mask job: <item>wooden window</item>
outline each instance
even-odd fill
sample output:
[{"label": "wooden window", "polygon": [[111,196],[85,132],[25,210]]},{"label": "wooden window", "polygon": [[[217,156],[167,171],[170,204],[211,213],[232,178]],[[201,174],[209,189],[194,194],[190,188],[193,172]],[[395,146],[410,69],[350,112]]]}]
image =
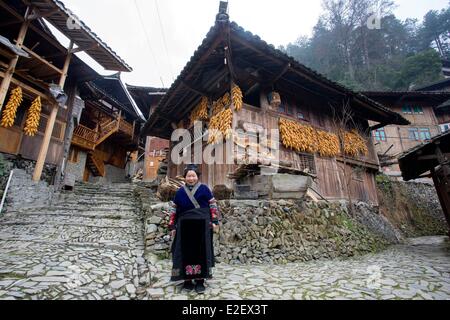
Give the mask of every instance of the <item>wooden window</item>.
[{"label": "wooden window", "polygon": [[431,140],[431,133],[429,128],[420,128],[419,131],[420,140],[424,141]]},{"label": "wooden window", "polygon": [[377,129],[374,133],[374,134],[376,141],[387,141],[386,134],[384,128],[379,128],[381,129]]},{"label": "wooden window", "polygon": [[412,140],[419,141],[419,133],[417,128],[410,128],[409,130],[408,128],[409,135],[409,139]]},{"label": "wooden window", "polygon": [[423,114],[424,112],[423,113],[423,108],[420,106],[415,106],[413,107],[414,113],[415,114]]},{"label": "wooden window", "polygon": [[409,131],[409,139],[416,141],[424,141],[431,140],[431,133],[429,128],[410,128]]},{"label": "wooden window", "polygon": [[304,170],[303,171],[307,169],[308,172],[312,174],[316,174],[317,172],[316,168],[315,163],[314,155],[305,153],[298,153],[299,157],[299,164],[300,170]]},{"label": "wooden window", "polygon": [[297,112],[297,119],[300,120],[305,120],[305,116],[303,112],[302,111],[298,109]]},{"label": "wooden window", "polygon": [[440,125],[440,128],[442,133],[446,132],[450,130],[450,123],[446,123],[448,124],[444,124]]},{"label": "wooden window", "polygon": [[412,114],[412,110],[411,106],[405,105],[402,108],[402,112],[405,114]]}]

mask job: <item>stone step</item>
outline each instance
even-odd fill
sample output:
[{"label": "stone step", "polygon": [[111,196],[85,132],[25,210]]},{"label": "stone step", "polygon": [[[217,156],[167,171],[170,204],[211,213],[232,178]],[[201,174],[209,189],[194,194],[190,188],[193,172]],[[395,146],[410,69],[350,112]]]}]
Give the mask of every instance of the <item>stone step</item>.
[{"label": "stone step", "polygon": [[141,216],[134,211],[130,210],[113,210],[107,209],[85,210],[81,208],[76,208],[72,209],[68,208],[61,208],[57,209],[53,208],[42,209],[30,208],[25,208],[19,211],[8,211],[7,214],[14,215],[38,215],[65,216],[73,217],[77,216],[82,217],[105,218],[114,219],[127,219],[138,218]]},{"label": "stone step", "polygon": [[6,214],[0,221],[0,226],[7,225],[30,225],[34,224],[49,225],[61,225],[84,226],[107,228],[130,228],[139,223],[139,219],[135,218],[128,218],[122,217],[120,218],[104,216],[76,216],[72,215],[68,216],[62,215],[34,214]]},{"label": "stone step", "polygon": [[119,203],[115,201],[106,201],[101,203],[94,201],[90,203],[83,201],[72,201],[56,200],[58,201],[53,201],[51,207],[61,208],[65,206],[77,209],[82,208],[80,209],[87,210],[105,209],[116,210],[135,210],[136,206],[131,204]]},{"label": "stone step", "polygon": [[131,247],[140,241],[140,237],[142,230],[136,226],[128,228],[103,228],[96,226],[83,226],[61,225],[12,225],[14,226],[3,225],[1,228],[0,241],[29,241],[67,243],[88,243],[110,245],[124,246]]}]

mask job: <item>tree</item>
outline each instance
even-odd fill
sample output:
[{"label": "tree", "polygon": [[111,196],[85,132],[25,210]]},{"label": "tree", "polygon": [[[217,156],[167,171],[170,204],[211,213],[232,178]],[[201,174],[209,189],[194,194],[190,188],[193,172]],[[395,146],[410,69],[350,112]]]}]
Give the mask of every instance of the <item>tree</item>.
[{"label": "tree", "polygon": [[[440,46],[445,53],[446,49],[446,43],[449,43],[450,8],[439,12],[429,13],[422,26],[414,19],[399,20],[391,13],[394,6],[391,0],[324,0],[324,12],[315,26],[311,37],[301,37],[296,42],[288,44],[284,50],[300,62],[334,80],[354,90],[405,90],[412,86],[422,84],[427,81],[439,80],[442,76],[438,61],[440,56],[431,55],[430,46],[438,48],[435,44],[436,34],[440,34]],[[381,29],[367,29],[367,19],[375,12],[380,12],[381,20]]]}]

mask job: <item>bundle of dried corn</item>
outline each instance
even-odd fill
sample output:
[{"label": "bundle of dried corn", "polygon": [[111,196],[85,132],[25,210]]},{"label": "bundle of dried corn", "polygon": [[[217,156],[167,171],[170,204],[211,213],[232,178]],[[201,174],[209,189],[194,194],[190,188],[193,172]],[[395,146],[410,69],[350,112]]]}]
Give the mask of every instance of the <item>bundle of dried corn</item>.
[{"label": "bundle of dried corn", "polygon": [[239,111],[242,109],[243,105],[243,94],[241,89],[237,85],[233,84],[232,86],[231,95],[234,108],[235,111]]},{"label": "bundle of dried corn", "polygon": [[195,123],[193,122],[200,120],[207,120],[208,118],[208,98],[206,97],[202,97],[201,100],[197,106],[192,112],[190,118],[191,123]]},{"label": "bundle of dried corn", "polygon": [[23,100],[23,93],[21,87],[17,87],[16,89],[12,90],[10,98],[8,102],[3,111],[3,114],[1,122],[1,126],[8,128],[13,126],[15,121],[17,110]]},{"label": "bundle of dried corn", "polygon": [[41,98],[38,96],[32,103],[32,104],[28,112],[28,115],[26,120],[26,124],[24,128],[25,135],[30,136],[35,136],[35,135],[38,131],[39,124],[40,120],[42,107],[41,102]]},{"label": "bundle of dried corn", "polygon": [[280,132],[282,143],[285,147],[290,148],[298,152],[302,152],[313,153],[317,152],[317,144],[318,144],[316,131],[313,127],[306,125],[301,124],[295,121],[286,119],[280,118],[279,124]]},{"label": "bundle of dried corn", "polygon": [[340,151],[340,145],[338,137],[336,134],[331,133],[319,130],[317,132],[317,140],[318,142],[317,147],[319,155],[323,157],[335,157],[339,155]]},{"label": "bundle of dried corn", "polygon": [[226,109],[211,118],[208,129],[209,135],[208,144],[217,144],[223,141],[223,136],[227,139],[231,138],[232,131],[232,127],[233,113],[231,109]]},{"label": "bundle of dried corn", "polygon": [[232,101],[231,102],[231,97],[229,92],[227,92],[227,94],[226,92],[222,98],[221,97],[221,102],[224,108],[226,108],[230,106]]},{"label": "bundle of dried corn", "polygon": [[350,132],[345,132],[343,136],[344,136],[344,150],[345,154],[346,154],[353,157],[357,157],[360,155],[368,156],[368,148],[365,139],[359,134],[357,130],[356,131],[355,129]]},{"label": "bundle of dried corn", "polygon": [[218,100],[213,102],[212,107],[212,115],[214,116],[218,114],[224,110],[225,108],[224,104],[222,99],[218,99]]}]

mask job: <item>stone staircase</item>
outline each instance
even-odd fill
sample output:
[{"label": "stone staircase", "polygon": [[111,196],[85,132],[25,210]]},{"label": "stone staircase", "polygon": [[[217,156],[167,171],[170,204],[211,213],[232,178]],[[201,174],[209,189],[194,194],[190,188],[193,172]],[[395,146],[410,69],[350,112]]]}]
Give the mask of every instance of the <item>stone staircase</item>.
[{"label": "stone staircase", "polygon": [[[91,281],[79,286],[84,298],[97,298],[94,293],[102,299],[125,298],[138,298],[140,287],[145,293],[144,286],[150,281],[144,254],[143,216],[134,195],[134,185],[127,184],[100,185],[77,183],[73,191],[63,191],[51,197],[47,204],[21,206],[13,205],[0,219],[0,270],[16,266],[13,273],[27,277],[36,266],[44,264],[40,279],[28,279],[31,283],[41,280],[47,285],[52,282],[52,276],[48,276],[48,271],[52,275],[65,268],[60,264],[55,268],[55,261],[46,266],[44,262],[56,260],[71,266],[76,265],[81,271],[77,273],[84,274],[82,265],[92,266],[85,274]],[[44,295],[37,298],[52,298],[48,289],[39,291]],[[74,252],[79,259],[72,259]],[[83,290],[92,285],[93,289]],[[2,271],[0,271],[0,280],[2,280]],[[67,294],[73,295],[68,289]]]}]

